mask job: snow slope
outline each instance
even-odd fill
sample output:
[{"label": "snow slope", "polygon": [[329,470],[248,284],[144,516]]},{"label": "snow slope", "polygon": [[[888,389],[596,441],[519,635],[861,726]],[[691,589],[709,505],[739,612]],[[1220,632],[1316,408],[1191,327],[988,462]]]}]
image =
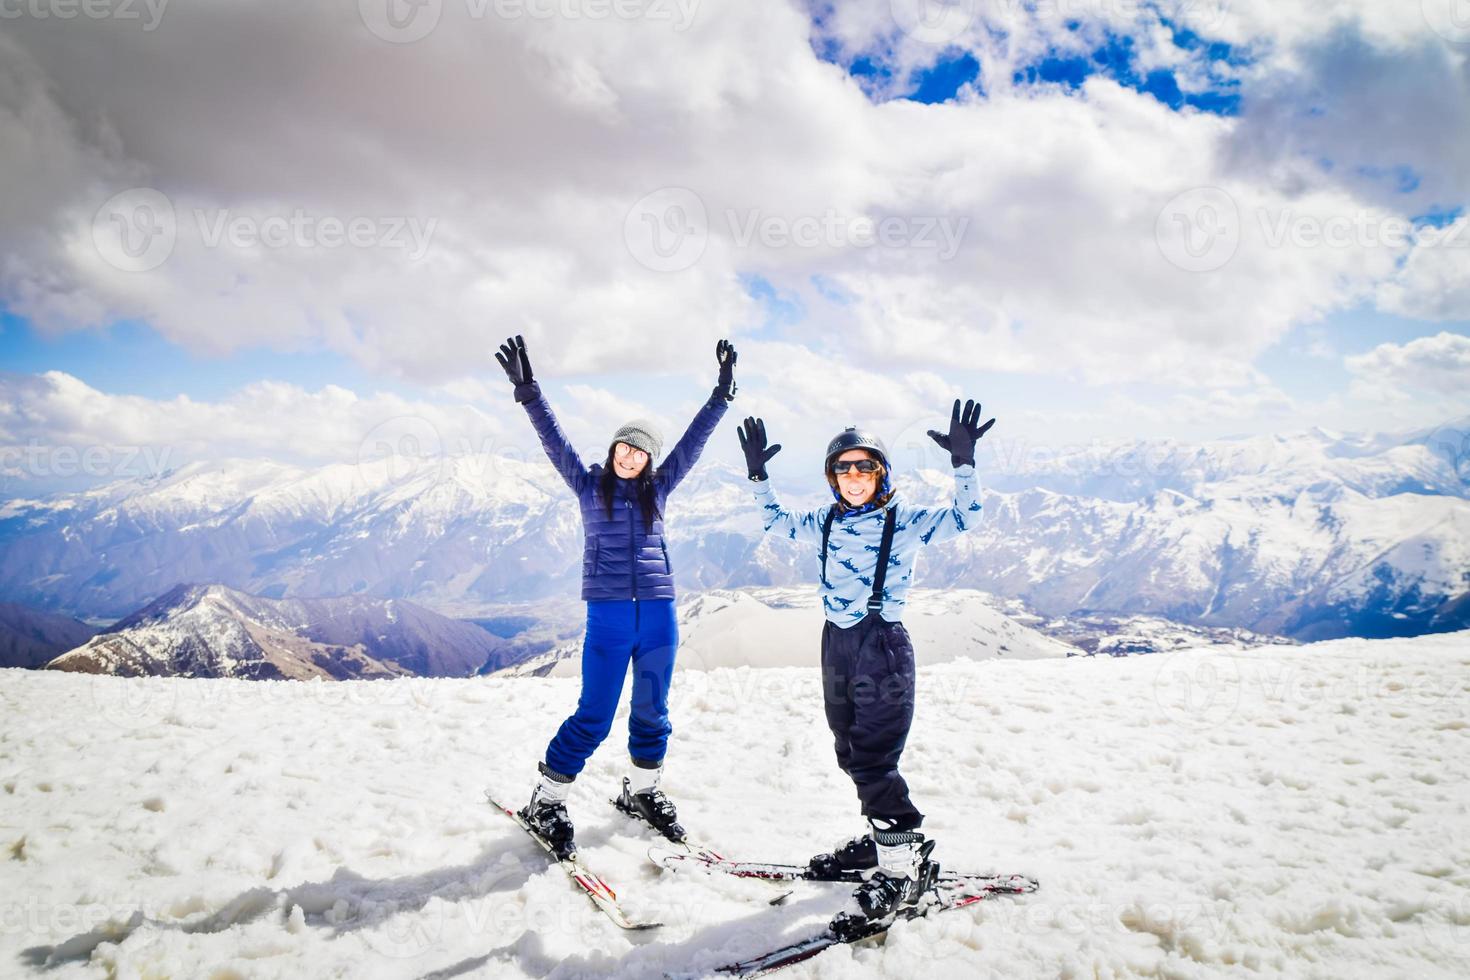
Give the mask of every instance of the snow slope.
[{"label": "snow slope", "polygon": [[[0,975],[50,977],[640,977],[713,966],[817,925],[844,901],[839,886],[804,884],[782,908],[767,905],[772,885],[661,872],[643,858],[649,841],[605,803],[622,769],[621,724],[573,789],[571,807],[586,857],[619,887],[631,912],[667,923],[652,934],[626,934],[609,925],[510,822],[479,801],[487,784],[519,803],[544,744],[576,698],[575,680],[496,677],[307,683],[107,677],[5,669],[0,685]],[[898,928],[882,947],[836,950],[789,972],[791,980],[821,977],[1460,977],[1470,974],[1470,693],[1470,632],[1415,638],[1113,658],[963,661],[925,666],[905,770],[949,866],[1034,874],[1044,890]],[[832,760],[814,668],[736,669],[679,674],[672,703],[675,732],[666,782],[689,828],[736,856],[801,859],[858,826],[854,795]]]}]

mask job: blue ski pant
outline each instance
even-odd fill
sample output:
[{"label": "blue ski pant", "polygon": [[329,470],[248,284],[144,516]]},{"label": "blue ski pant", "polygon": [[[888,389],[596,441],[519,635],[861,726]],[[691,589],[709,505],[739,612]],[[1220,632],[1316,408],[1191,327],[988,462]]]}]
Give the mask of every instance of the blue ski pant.
[{"label": "blue ski pant", "polygon": [[548,746],[544,762],[550,770],[568,776],[576,776],[610,732],[631,663],[633,678],[628,748],[634,762],[650,769],[662,763],[672,728],[668,717],[667,702],[678,642],[678,633],[674,599],[589,601],[587,605],[587,623],[582,656],[582,686],[575,713],[564,721]]},{"label": "blue ski pant", "polygon": [[888,622],[872,612],[855,625],[843,629],[828,621],[823,628],[821,657],[825,716],[833,736],[838,765],[854,782],[864,817],[891,820],[895,830],[914,830],[922,824],[923,815],[910,800],[908,786],[897,769],[914,715],[916,674],[912,644],[903,623]]}]

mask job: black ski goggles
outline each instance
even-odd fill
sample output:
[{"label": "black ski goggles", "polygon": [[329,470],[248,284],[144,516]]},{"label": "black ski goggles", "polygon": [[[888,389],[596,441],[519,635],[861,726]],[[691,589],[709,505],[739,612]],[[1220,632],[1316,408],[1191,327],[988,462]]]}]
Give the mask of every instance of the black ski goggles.
[{"label": "black ski goggles", "polygon": [[869,474],[877,472],[880,467],[879,462],[869,459],[852,461],[835,461],[831,466],[832,473],[839,475],[845,474],[854,468],[858,473]]}]

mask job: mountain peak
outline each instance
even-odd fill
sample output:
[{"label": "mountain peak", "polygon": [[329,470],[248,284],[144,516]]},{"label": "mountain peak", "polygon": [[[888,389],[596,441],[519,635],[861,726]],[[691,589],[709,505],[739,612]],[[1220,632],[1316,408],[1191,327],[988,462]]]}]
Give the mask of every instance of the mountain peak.
[{"label": "mountain peak", "polygon": [[218,583],[177,585],[105,633],[56,658],[48,666],[55,669],[134,676],[160,674],[199,677],[235,677],[247,679],[367,678],[404,676],[469,676],[498,661],[504,642],[476,625],[441,616],[414,604],[359,595],[311,599],[270,599],[252,595]]}]

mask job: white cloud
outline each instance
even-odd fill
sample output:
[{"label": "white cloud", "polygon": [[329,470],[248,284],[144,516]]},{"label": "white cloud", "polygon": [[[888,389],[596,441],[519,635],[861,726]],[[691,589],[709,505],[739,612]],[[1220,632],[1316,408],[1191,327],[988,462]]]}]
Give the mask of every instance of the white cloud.
[{"label": "white cloud", "polygon": [[827,427],[857,424],[866,420],[906,421],[926,410],[926,386],[934,383],[935,376],[928,373],[903,374],[881,361],[864,363],[861,358],[831,358],[807,346],[783,342],[750,342],[741,347],[741,359],[759,371],[752,383],[741,390],[740,401],[744,410],[775,410],[797,418],[824,421]]},{"label": "white cloud", "polygon": [[[1258,174],[1264,179],[1304,172],[1315,184],[1336,183],[1368,203],[1409,213],[1470,201],[1470,129],[1446,121],[1470,117],[1470,69],[1466,57],[1409,17],[1401,24],[1402,35],[1392,39],[1374,37],[1339,24],[1334,31],[1299,40],[1291,58],[1259,66],[1247,87],[1247,100],[1241,122],[1223,149],[1233,167]],[[1417,4],[1375,4],[1382,8],[1418,8]],[[1315,161],[1313,168],[1292,167],[1293,161]]]},{"label": "white cloud", "polygon": [[[604,388],[569,383],[564,388],[569,404],[560,419],[568,436],[583,454],[585,464],[602,461],[611,442],[612,433],[624,423],[637,419],[649,420],[661,433],[665,452],[672,448],[682,431],[670,417],[651,409],[641,402],[622,397]],[[677,423],[686,423],[687,419],[679,419]]]},{"label": "white cloud", "polygon": [[[167,400],[102,392],[67,373],[52,370],[39,375],[0,374],[0,452],[9,478],[44,483],[65,477],[106,477],[141,473],[152,460],[169,467],[198,459],[259,456],[292,463],[356,462],[392,451],[453,455],[471,452],[528,452],[527,436],[521,425],[507,426],[506,410],[492,415],[468,405],[443,405],[380,393],[364,396],[331,384],[314,391],[281,382],[255,382],[213,402],[181,396]],[[79,459],[89,454],[99,462],[100,472],[81,471]]]},{"label": "white cloud", "polygon": [[[1116,435],[1129,438],[1158,434],[1187,441],[1208,439],[1222,435],[1299,427],[1300,423],[1293,413],[1298,407],[1291,397],[1266,379],[1256,376],[1240,386],[1205,388],[1188,392],[1179,392],[1152,399],[1145,399],[1131,392],[1112,389],[1101,395],[1094,416],[1115,421]],[[1091,431],[1092,419],[1079,418],[1079,428]]]},{"label": "white cloud", "polygon": [[1385,400],[1422,400],[1428,402],[1446,402],[1462,411],[1470,407],[1470,336],[1442,332],[1433,336],[1417,338],[1405,344],[1384,343],[1363,354],[1345,358],[1345,366],[1355,376],[1352,391],[1355,396]]},{"label": "white cloud", "polygon": [[[1264,99],[1238,120],[1170,111],[1151,98],[1095,78],[1077,95],[1012,91],[1008,70],[1061,42],[1086,50],[1135,5],[1098,4],[1077,33],[1018,4],[993,5],[1016,28],[1002,41],[978,18],[963,37],[982,57],[988,98],[941,106],[871,102],[846,73],[812,54],[808,13],[784,2],[704,2],[686,31],[666,22],[466,18],[466,7],[446,3],[439,29],[413,45],[378,41],[347,7],[287,6],[269,16],[230,5],[179,7],[152,33],[118,20],[10,20],[0,44],[0,170],[29,175],[0,189],[0,297],[46,332],[135,317],[191,348],[218,353],[263,343],[284,350],[321,343],[384,375],[439,385],[498,370],[489,354],[505,333],[524,332],[564,377],[621,370],[631,351],[648,371],[695,374],[716,337],[750,335],[761,314],[739,282],[753,273],[802,298],[811,315],[782,338],[820,353],[829,365],[935,371],[967,366],[1181,386],[1249,384],[1252,361],[1295,324],[1362,301],[1392,279],[1403,249],[1274,245],[1259,215],[1391,215],[1373,180],[1348,173],[1349,161],[1383,162],[1390,146],[1438,192],[1462,192],[1469,133],[1447,132],[1443,120],[1466,115],[1465,63],[1408,15],[1362,0],[1328,11],[1251,2],[1184,5],[1182,19],[1260,54],[1242,80]],[[1155,237],[1159,215],[1174,195],[1212,186],[1226,190],[1241,214],[1239,249],[1223,267],[1195,273],[1169,262]],[[114,193],[141,185],[167,193],[178,231],[172,254],[151,272],[114,269],[94,245],[94,216]],[[834,218],[846,234],[869,218],[964,220],[956,255],[945,260],[933,248],[742,242],[738,228],[752,215],[790,227]],[[623,236],[631,208],[652,190],[689,188],[709,221],[701,257],[675,272],[646,269]],[[258,230],[268,218],[367,219],[379,232],[361,247],[325,245],[318,231],[280,246],[207,242],[221,209]],[[1135,41],[1144,64],[1175,68],[1185,88],[1207,86],[1210,70],[1155,23]],[[836,4],[827,22],[850,46],[893,30],[891,2]],[[1327,89],[1327,121],[1288,123],[1298,93],[1368,66],[1392,84]],[[400,219],[431,230],[423,256],[387,243],[387,224]],[[932,60],[937,49],[898,37],[899,68]],[[1307,151],[1340,153],[1343,170],[1320,173]],[[843,287],[849,299],[832,303],[812,287],[814,275]],[[1320,40],[1334,28],[1358,32],[1342,54]],[[1415,308],[1458,309],[1418,292],[1435,277],[1414,281]],[[836,404],[805,378],[792,380],[826,409]],[[1378,118],[1395,118],[1390,139],[1375,135]]]},{"label": "white cloud", "polygon": [[1264,383],[1236,389],[1217,389],[1195,394],[1181,394],[1172,401],[1171,412],[1181,413],[1186,421],[1208,431],[1208,426],[1223,421],[1238,427],[1240,423],[1251,423],[1269,419],[1287,420],[1295,406],[1291,398],[1274,385]]},{"label": "white cloud", "polygon": [[610,431],[625,422],[637,418],[654,421],[657,414],[642,403],[621,397],[606,389],[582,384],[570,384],[565,386],[565,391],[571,399],[576,412],[606,428]]},{"label": "white cloud", "polygon": [[1379,287],[1377,303],[1380,308],[1406,316],[1433,321],[1470,321],[1470,215],[1440,228],[1421,228],[1422,238],[1414,247],[1396,276]]}]

